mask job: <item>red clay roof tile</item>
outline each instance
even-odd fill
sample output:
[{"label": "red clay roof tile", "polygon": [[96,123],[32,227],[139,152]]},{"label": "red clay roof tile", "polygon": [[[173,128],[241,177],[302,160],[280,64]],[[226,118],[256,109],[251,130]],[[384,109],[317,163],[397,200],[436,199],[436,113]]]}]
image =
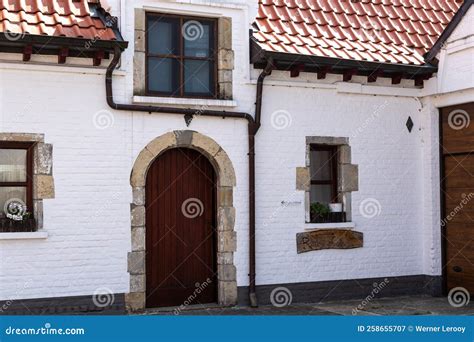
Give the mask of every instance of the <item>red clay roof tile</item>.
[{"label": "red clay roof tile", "polygon": [[113,30],[105,26],[104,22],[100,18],[93,16],[90,8],[89,3],[97,3],[97,1],[79,0],[0,0],[0,32],[8,32],[22,34],[61,36],[76,38],[96,39],[107,40],[116,40],[117,38]]},{"label": "red clay roof tile", "polygon": [[257,42],[264,50],[280,52],[357,60],[362,61],[420,65],[424,64],[423,55],[429,51],[451,20],[462,4],[462,0],[445,0],[441,1],[427,0],[362,0],[356,1],[340,0],[260,0],[254,35]]}]

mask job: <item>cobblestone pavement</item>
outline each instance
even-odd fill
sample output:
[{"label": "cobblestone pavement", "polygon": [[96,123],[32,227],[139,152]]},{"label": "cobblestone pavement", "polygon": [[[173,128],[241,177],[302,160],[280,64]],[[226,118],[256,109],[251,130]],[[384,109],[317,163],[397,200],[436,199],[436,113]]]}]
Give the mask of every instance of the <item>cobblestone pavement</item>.
[{"label": "cobblestone pavement", "polygon": [[[474,315],[474,302],[469,303],[469,305],[458,308],[451,306],[446,297],[412,296],[407,297],[396,297],[390,298],[374,299],[367,303],[360,300],[349,300],[308,304],[294,304],[285,307],[279,308],[271,306],[261,306],[257,308],[252,308],[240,306],[231,308],[221,308],[215,305],[206,307],[199,305],[190,306],[180,311],[175,308],[151,309],[147,310],[145,314],[150,315],[352,315],[355,313],[358,315],[371,315],[375,316],[382,315]],[[353,310],[358,308],[358,312]]]}]

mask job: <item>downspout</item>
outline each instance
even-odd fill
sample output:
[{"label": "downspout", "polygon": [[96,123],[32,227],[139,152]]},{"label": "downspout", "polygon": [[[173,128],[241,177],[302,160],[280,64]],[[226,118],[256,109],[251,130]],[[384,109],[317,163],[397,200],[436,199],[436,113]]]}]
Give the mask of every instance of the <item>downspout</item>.
[{"label": "downspout", "polygon": [[273,66],[270,62],[261,74],[257,82],[256,111],[256,120],[250,114],[242,112],[234,112],[207,110],[199,110],[171,107],[164,107],[143,105],[125,104],[119,104],[114,101],[113,94],[113,73],[119,62],[121,57],[122,51],[119,47],[114,47],[114,56],[106,71],[106,99],[109,106],[115,110],[132,111],[152,113],[159,113],[185,115],[193,116],[198,114],[204,116],[242,119],[246,119],[248,123],[248,138],[249,178],[249,259],[250,269],[249,276],[250,280],[249,291],[249,299],[252,307],[258,307],[255,289],[255,212],[256,208],[255,201],[255,136],[260,126],[262,99],[263,81],[266,76],[270,74]]},{"label": "downspout", "polygon": [[258,302],[256,294],[256,241],[255,236],[256,232],[255,227],[255,209],[256,205],[255,200],[255,137],[261,125],[261,115],[262,107],[263,85],[266,76],[270,75],[273,69],[273,64],[271,60],[269,60],[267,65],[263,71],[260,74],[257,81],[255,109],[255,123],[251,125],[249,122],[249,185],[249,223],[249,300],[251,307],[258,307]]}]

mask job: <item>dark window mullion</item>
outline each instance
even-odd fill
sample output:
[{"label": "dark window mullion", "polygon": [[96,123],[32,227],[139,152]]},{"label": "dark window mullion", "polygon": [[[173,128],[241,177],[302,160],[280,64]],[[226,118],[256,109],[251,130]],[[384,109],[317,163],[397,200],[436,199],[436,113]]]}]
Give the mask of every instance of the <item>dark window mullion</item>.
[{"label": "dark window mullion", "polygon": [[180,59],[179,74],[180,72],[179,79],[179,86],[180,96],[183,97],[184,95],[184,61],[183,57],[184,53],[184,39],[183,30],[184,20],[181,16],[180,21],[179,29],[180,43],[180,47],[179,51]]}]

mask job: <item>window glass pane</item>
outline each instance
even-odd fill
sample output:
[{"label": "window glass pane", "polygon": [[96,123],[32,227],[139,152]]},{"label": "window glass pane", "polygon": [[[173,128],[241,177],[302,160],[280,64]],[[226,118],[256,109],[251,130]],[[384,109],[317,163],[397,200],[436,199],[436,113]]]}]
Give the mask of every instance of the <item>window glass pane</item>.
[{"label": "window glass pane", "polygon": [[331,171],[332,173],[331,162],[331,158],[333,155],[333,151],[311,151],[310,161],[311,167],[311,180],[331,180],[332,178]]},{"label": "window glass pane", "polygon": [[0,149],[0,182],[26,182],[27,178],[27,172],[26,168],[27,160],[27,150],[21,149]]},{"label": "window glass pane", "polygon": [[150,17],[148,23],[148,53],[153,54],[171,54],[175,55],[179,54],[179,43],[180,39],[179,32],[179,19],[175,18],[156,18]]},{"label": "window glass pane", "polygon": [[[26,207],[26,187],[0,187],[0,217],[6,217],[6,210],[8,210],[8,204],[12,202],[18,202]],[[27,211],[32,212],[31,208],[27,208]],[[10,212],[14,214],[14,212]]]},{"label": "window glass pane", "polygon": [[178,94],[179,67],[179,63],[176,59],[168,58],[158,58],[150,57],[148,61],[148,89],[151,91],[162,92],[172,94]]},{"label": "window glass pane", "polygon": [[322,203],[332,203],[335,199],[331,199],[332,193],[332,185],[311,185],[311,190],[310,195],[311,199],[311,203],[319,202]]},{"label": "window glass pane", "polygon": [[185,80],[184,89],[186,94],[195,94],[210,95],[214,93],[214,86],[212,81],[213,79],[213,63],[208,61],[185,60],[184,65],[184,74]]},{"label": "window glass pane", "polygon": [[189,20],[184,22],[182,29],[182,32],[184,40],[184,52],[185,56],[193,57],[206,58],[211,56],[213,36],[211,30],[213,26],[209,23],[205,23],[194,20]]}]

